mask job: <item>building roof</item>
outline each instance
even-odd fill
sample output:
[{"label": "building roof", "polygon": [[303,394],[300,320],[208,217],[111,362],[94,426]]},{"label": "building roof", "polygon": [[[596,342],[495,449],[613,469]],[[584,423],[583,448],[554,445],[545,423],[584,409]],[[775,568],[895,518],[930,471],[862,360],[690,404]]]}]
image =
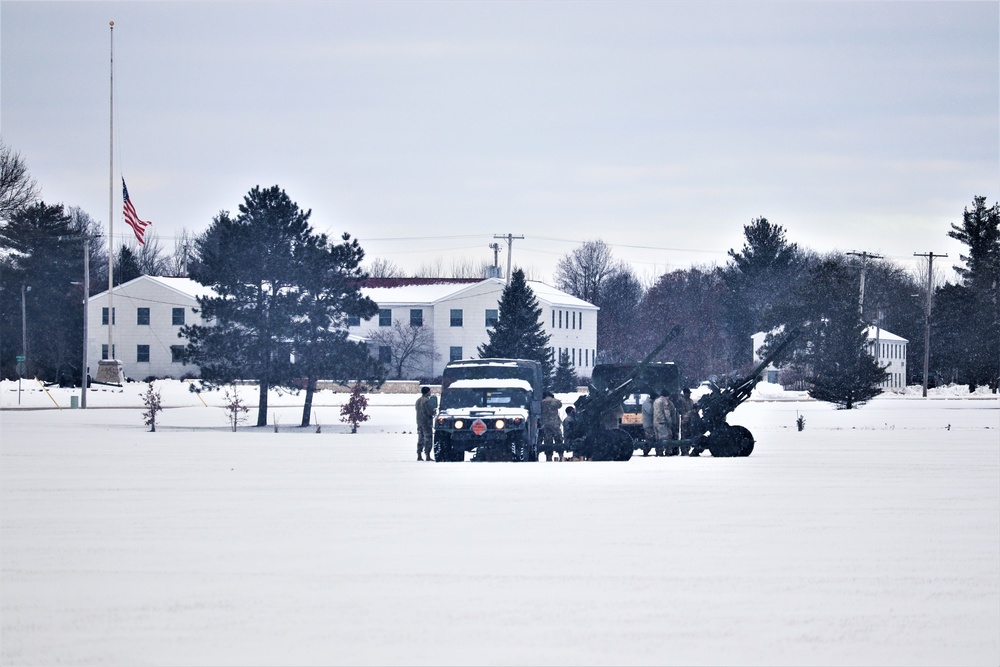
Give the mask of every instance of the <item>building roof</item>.
[{"label": "building roof", "polygon": [[873,341],[878,337],[880,342],[908,342],[908,340],[890,332],[883,328],[879,328],[872,326],[868,326],[866,332],[868,340]]},{"label": "building roof", "polygon": [[[480,279],[377,279],[375,286],[370,279],[362,290],[364,294],[380,305],[401,304],[433,304],[446,300],[450,300],[479,285],[491,284],[502,290],[506,283],[500,278]],[[525,281],[539,301],[551,306],[582,309],[597,310],[596,306],[549,285],[538,281]]]},{"label": "building roof", "polygon": [[[192,299],[202,296],[211,296],[215,294],[211,288],[203,285],[189,278],[168,277],[143,275],[120,285],[114,287],[114,294],[127,294],[130,287],[142,282],[147,282],[155,284]],[[107,290],[90,296],[91,300],[107,297]]]}]

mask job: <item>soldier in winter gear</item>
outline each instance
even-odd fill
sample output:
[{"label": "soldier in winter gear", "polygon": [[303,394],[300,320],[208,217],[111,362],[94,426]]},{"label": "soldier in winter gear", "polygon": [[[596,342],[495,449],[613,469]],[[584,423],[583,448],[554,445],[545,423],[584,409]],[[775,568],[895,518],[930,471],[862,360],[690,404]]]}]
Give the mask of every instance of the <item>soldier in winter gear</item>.
[{"label": "soldier in winter gear", "polygon": [[657,456],[673,455],[675,448],[669,446],[669,441],[674,440],[674,431],[677,421],[677,413],[669,394],[668,390],[663,390],[660,396],[654,402],[653,406],[654,430],[657,442]]},{"label": "soldier in winter gear", "polygon": [[437,398],[430,395],[430,387],[424,385],[421,389],[421,397],[417,399],[415,406],[418,437],[417,450],[417,460],[423,460],[432,461],[431,454],[433,442],[433,422],[437,407]]},{"label": "soldier in winter gear", "polygon": [[654,397],[651,395],[647,395],[641,406],[641,412],[643,432],[646,443],[643,447],[643,456],[648,456],[651,447],[650,443],[656,440],[653,416]]},{"label": "soldier in winter gear", "polygon": [[549,461],[555,460],[556,454],[561,460],[564,455],[564,451],[561,447],[563,440],[559,415],[559,410],[562,406],[561,402],[549,391],[545,391],[541,403],[541,450],[546,456]]}]

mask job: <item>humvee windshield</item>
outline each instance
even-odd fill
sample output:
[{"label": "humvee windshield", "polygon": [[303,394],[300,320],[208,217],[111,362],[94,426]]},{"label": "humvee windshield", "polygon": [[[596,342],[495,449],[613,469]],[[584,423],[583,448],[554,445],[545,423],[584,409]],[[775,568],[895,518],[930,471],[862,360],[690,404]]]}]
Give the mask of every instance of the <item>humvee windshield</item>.
[{"label": "humvee windshield", "polygon": [[519,388],[452,388],[442,393],[440,409],[463,408],[528,407],[529,392]]}]

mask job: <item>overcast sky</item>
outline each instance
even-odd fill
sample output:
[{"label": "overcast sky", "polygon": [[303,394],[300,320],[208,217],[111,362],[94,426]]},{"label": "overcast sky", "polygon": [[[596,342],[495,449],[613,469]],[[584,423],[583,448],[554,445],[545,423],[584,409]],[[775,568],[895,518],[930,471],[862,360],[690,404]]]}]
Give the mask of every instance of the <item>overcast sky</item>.
[{"label": "overcast sky", "polygon": [[[370,258],[382,257],[411,272],[434,261],[492,260],[494,235],[514,233],[514,262],[550,283],[557,260],[584,241],[602,238],[645,279],[692,264],[725,263],[727,249],[742,247],[744,225],[760,215],[786,228],[789,240],[817,251],[868,251],[914,266],[913,252],[949,253],[949,267],[963,247],[945,235],[977,194],[997,202],[1000,184],[1000,6],[999,2],[255,2],[3,2],[1,6],[0,132],[8,145],[21,153],[48,202],[79,206],[106,225],[109,213],[110,21],[114,20],[115,179],[124,174],[134,203],[168,250],[182,228],[201,234],[220,209],[235,211],[250,187],[279,185],[311,215],[316,230],[359,237]],[[115,185],[115,237],[123,230],[119,185]]]}]

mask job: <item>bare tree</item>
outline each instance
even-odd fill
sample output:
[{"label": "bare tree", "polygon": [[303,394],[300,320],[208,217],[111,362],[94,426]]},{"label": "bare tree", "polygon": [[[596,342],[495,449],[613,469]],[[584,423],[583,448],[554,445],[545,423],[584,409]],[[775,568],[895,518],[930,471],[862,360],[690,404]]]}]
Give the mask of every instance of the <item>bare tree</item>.
[{"label": "bare tree", "polygon": [[24,162],[19,153],[15,152],[0,139],[0,221],[7,221],[14,212],[32,203],[38,199],[39,191],[37,184],[30,176]]},{"label": "bare tree", "polygon": [[446,277],[443,258],[437,257],[436,259],[422,263],[416,272],[414,277],[429,278],[442,278]]},{"label": "bare tree", "polygon": [[556,272],[556,286],[574,296],[594,304],[600,304],[603,288],[609,279],[624,269],[624,264],[613,257],[610,246],[601,239],[586,242],[558,261]]},{"label": "bare tree", "polygon": [[160,276],[168,275],[169,271],[170,258],[166,257],[157,237],[153,234],[147,234],[143,244],[138,244],[135,255],[141,274],[141,275]]},{"label": "bare tree", "polygon": [[375,258],[370,264],[366,271],[371,278],[399,278],[404,277],[403,271],[394,263],[390,260],[379,258]]},{"label": "bare tree", "polygon": [[174,250],[172,255],[166,259],[166,269],[168,274],[175,277],[187,277],[189,266],[195,258],[195,241],[190,231],[183,227],[179,235],[174,240]]},{"label": "bare tree", "polygon": [[456,278],[484,278],[486,275],[486,269],[492,265],[486,260],[477,261],[469,258],[459,259],[452,259],[451,272],[451,277]]},{"label": "bare tree", "polygon": [[389,363],[396,379],[407,379],[407,375],[419,374],[426,363],[440,357],[434,350],[432,329],[426,327],[405,325],[400,320],[394,320],[391,327],[380,329],[370,334],[370,339],[377,347],[389,349],[390,359]]}]

